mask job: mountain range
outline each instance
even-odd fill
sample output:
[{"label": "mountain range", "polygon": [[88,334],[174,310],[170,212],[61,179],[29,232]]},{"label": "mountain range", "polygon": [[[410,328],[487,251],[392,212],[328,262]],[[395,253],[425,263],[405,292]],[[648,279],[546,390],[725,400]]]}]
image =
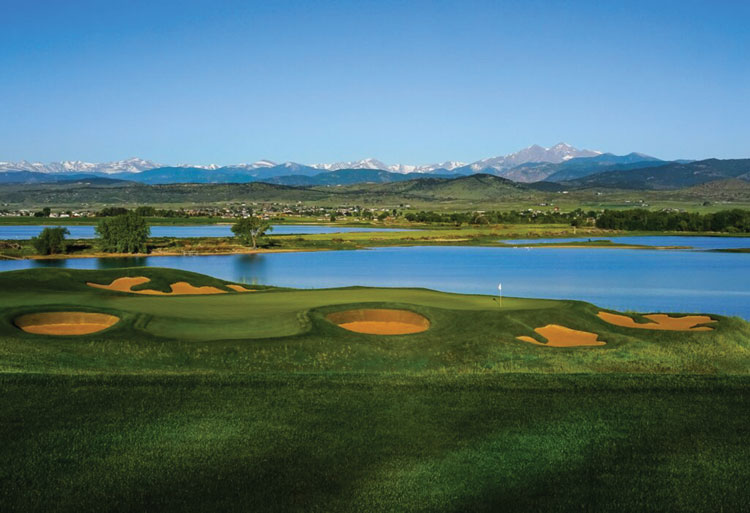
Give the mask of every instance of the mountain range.
[{"label": "mountain range", "polygon": [[573,158],[597,156],[602,152],[587,150],[579,150],[563,142],[549,148],[534,145],[511,154],[483,159],[469,164],[457,161],[450,161],[426,165],[397,164],[389,165],[372,158],[355,161],[308,165],[290,162],[280,164],[269,160],[261,160],[248,164],[239,164],[220,166],[215,164],[205,165],[168,165],[138,158],[102,163],[92,163],[80,161],[64,161],[45,164],[37,162],[22,161],[18,162],[0,162],[0,172],[13,171],[24,171],[44,173],[82,173],[116,175],[124,175],[128,173],[140,173],[154,169],[167,168],[176,170],[201,169],[205,171],[215,171],[221,169],[241,170],[254,177],[282,176],[292,170],[296,174],[309,176],[324,171],[336,171],[344,169],[361,169],[380,170],[397,173],[473,174],[479,172],[494,171],[495,174],[527,162],[538,162],[559,163]]},{"label": "mountain range", "polygon": [[167,166],[141,159],[133,159],[99,164],[73,161],[46,164],[23,162],[18,163],[0,162],[0,183],[62,183],[71,181],[104,180],[134,182],[151,185],[192,183],[209,184],[262,182],[291,187],[343,186],[365,183],[383,183],[404,182],[431,177],[450,178],[480,174],[494,175],[514,182],[530,184],[533,189],[549,191],[580,188],[669,189],[688,187],[725,179],[750,180],[750,159],[687,161],[666,161],[637,152],[622,155],[579,149],[563,143],[548,148],[535,145],[508,155],[483,159],[470,164],[453,161],[423,166],[387,165],[375,159],[310,165],[288,162],[280,164],[267,160],[228,166],[179,165]]}]

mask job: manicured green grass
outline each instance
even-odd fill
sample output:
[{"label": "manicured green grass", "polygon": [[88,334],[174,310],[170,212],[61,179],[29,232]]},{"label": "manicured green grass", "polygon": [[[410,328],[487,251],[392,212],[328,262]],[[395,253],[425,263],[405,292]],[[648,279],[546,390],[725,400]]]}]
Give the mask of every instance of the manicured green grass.
[{"label": "manicured green grass", "polygon": [[[741,319],[720,317],[711,332],[660,332],[614,327],[597,318],[598,307],[583,302],[504,298],[501,306],[488,296],[449,294],[422,289],[355,288],[308,290],[268,288],[258,292],[172,297],[133,295],[90,288],[85,282],[108,283],[121,276],[148,276],[152,281],[140,287],[167,290],[175,280],[226,289],[227,282],[198,274],[156,267],[91,271],[43,269],[0,273],[0,503],[2,511],[583,511],[742,511],[750,499],[745,483],[750,479],[750,427],[750,325]],[[341,329],[324,319],[328,312],[365,306],[412,309],[432,321],[429,331],[405,336],[362,335]],[[116,326],[95,335],[56,337],[23,333],[12,322],[21,313],[68,309],[114,313],[123,319]],[[516,335],[535,336],[533,328],[553,323],[599,334],[607,346],[552,349],[518,341]]]}]

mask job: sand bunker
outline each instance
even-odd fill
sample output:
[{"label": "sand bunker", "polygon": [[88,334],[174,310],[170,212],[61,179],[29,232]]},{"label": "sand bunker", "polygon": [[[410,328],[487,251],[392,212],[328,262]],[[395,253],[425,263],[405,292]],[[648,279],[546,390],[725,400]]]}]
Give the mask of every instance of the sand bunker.
[{"label": "sand bunker", "polygon": [[145,277],[123,277],[114,280],[111,284],[107,285],[87,282],[88,286],[102,289],[115,291],[149,295],[195,295],[218,294],[228,293],[226,291],[210,286],[196,287],[186,282],[177,282],[170,285],[171,292],[166,292],[150,289],[136,290],[132,290],[132,287],[149,282],[151,278]]},{"label": "sand bunker", "polygon": [[396,335],[417,333],[425,331],[431,326],[428,319],[421,315],[407,310],[385,309],[358,309],[332,313],[326,316],[328,320],[347,330],[360,333],[382,335]]},{"label": "sand bunker", "polygon": [[569,347],[598,346],[605,345],[606,342],[598,340],[598,334],[582,331],[575,330],[559,325],[552,324],[535,329],[536,332],[547,339],[547,343],[542,343],[529,336],[518,336],[517,339],[538,345],[553,347]]},{"label": "sand bunker", "polygon": [[227,287],[237,292],[255,292],[258,290],[256,289],[248,289],[241,285],[232,284],[228,284]]},{"label": "sand bunker", "polygon": [[714,328],[698,325],[717,322],[708,316],[696,316],[670,317],[665,314],[653,314],[643,316],[653,322],[649,323],[638,323],[628,316],[603,312],[599,312],[598,317],[611,324],[623,327],[653,330],[688,331],[710,331]]},{"label": "sand bunker", "polygon": [[120,319],[116,316],[98,313],[78,312],[46,312],[23,315],[14,320],[15,325],[24,331],[30,333],[48,335],[79,335],[95,333],[115,325]]}]

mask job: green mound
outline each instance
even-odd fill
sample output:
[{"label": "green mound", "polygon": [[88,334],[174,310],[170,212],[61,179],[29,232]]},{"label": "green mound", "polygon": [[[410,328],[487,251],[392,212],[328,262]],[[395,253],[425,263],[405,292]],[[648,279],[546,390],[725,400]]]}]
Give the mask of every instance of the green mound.
[{"label": "green mound", "polygon": [[[23,270],[0,273],[0,288],[9,295],[28,293],[77,292],[91,292],[86,282],[103,283],[110,283],[118,278],[143,276],[148,277],[150,281],[132,288],[136,290],[148,288],[168,292],[172,283],[184,281],[196,286],[211,286],[230,291],[225,285],[234,283],[197,273],[175,269],[152,267],[130,267],[101,270],[78,270],[46,268]],[[265,289],[269,287],[257,287]]]}]

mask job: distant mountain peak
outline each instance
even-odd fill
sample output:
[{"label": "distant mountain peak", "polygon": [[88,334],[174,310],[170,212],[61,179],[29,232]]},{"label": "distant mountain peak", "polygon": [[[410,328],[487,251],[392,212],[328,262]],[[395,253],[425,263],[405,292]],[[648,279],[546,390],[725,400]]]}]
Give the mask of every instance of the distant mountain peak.
[{"label": "distant mountain peak", "polygon": [[101,174],[130,173],[136,173],[163,166],[161,164],[135,157],[132,157],[124,160],[101,163],[93,163],[77,160],[73,161],[69,160],[56,162],[52,162],[45,164],[38,162],[31,163],[25,160],[18,162],[4,162],[0,163],[0,171],[27,171],[47,173],[97,173]]},{"label": "distant mountain peak", "polygon": [[314,164],[311,167],[318,169],[329,171],[334,171],[342,169],[376,169],[387,170],[388,166],[379,160],[372,158],[367,158],[355,161],[345,161],[332,163]]},{"label": "distant mountain peak", "polygon": [[566,143],[559,143],[554,146],[548,148],[535,144],[511,154],[484,159],[470,164],[471,169],[475,172],[487,169],[491,169],[498,173],[511,169],[520,165],[532,162],[539,163],[558,163],[575,158],[586,157],[593,157],[602,153],[598,151],[584,149],[580,150]]}]

